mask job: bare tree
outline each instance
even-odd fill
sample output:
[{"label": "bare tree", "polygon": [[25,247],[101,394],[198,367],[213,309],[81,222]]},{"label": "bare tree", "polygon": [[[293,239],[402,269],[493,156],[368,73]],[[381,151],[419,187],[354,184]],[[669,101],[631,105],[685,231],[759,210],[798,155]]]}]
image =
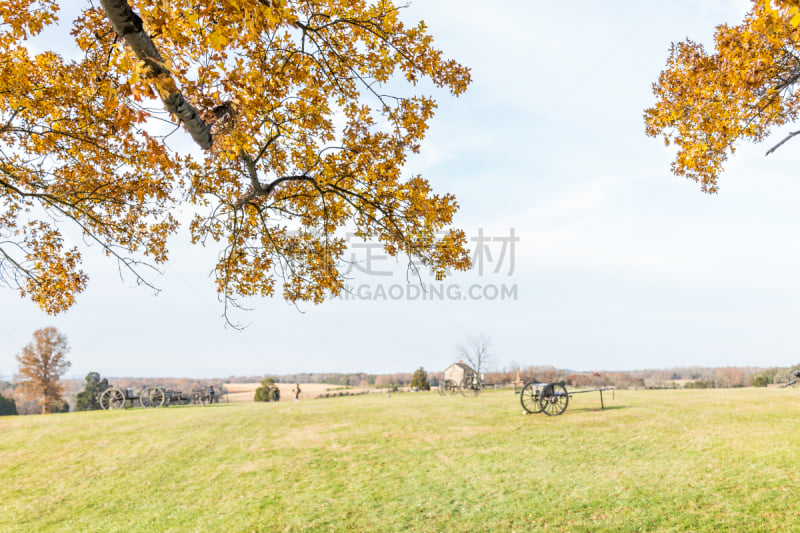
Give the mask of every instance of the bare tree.
[{"label": "bare tree", "polygon": [[460,358],[466,361],[475,371],[479,376],[487,370],[493,359],[490,349],[491,342],[489,338],[482,334],[476,337],[470,338],[468,344],[462,344],[457,347],[457,352]]},{"label": "bare tree", "polygon": [[66,337],[53,327],[47,327],[34,332],[32,342],[25,346],[20,354],[15,357],[20,365],[19,371],[15,376],[15,380],[21,387],[26,398],[38,400],[43,414],[60,411],[64,403],[62,397],[63,387],[59,382],[61,377],[69,368],[72,364],[65,359],[69,349]]}]

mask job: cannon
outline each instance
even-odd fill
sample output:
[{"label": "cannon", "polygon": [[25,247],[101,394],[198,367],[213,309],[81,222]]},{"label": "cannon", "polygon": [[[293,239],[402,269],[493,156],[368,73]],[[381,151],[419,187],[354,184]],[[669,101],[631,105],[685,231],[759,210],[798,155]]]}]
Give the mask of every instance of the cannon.
[{"label": "cannon", "polygon": [[572,395],[593,392],[600,392],[601,409],[604,409],[603,392],[608,391],[614,391],[615,387],[603,387],[590,389],[567,391],[565,384],[552,382],[546,383],[530,381],[522,388],[520,395],[520,401],[526,415],[542,412],[549,416],[559,416],[566,410]]},{"label": "cannon", "polygon": [[458,385],[458,389],[463,396],[477,396],[483,388],[483,383],[480,377],[477,373],[474,372],[470,373],[466,373]]},{"label": "cannon", "polygon": [[[189,394],[189,400],[192,405],[204,405],[215,403],[219,400],[213,387],[204,387],[206,388],[191,391]],[[275,387],[274,395],[277,395],[276,402],[280,398],[280,393],[277,387]]]},{"label": "cannon", "polygon": [[795,377],[780,386],[780,388],[784,388],[792,386],[797,386],[800,381],[800,370],[796,370],[792,372]]},{"label": "cannon", "polygon": [[119,409],[131,407],[138,405],[145,408],[156,407],[161,407],[167,404],[168,394],[162,387],[146,387],[137,393],[131,388],[122,389],[115,387],[111,387],[103,392],[100,396],[99,401],[101,408],[105,410]]},{"label": "cannon", "polygon": [[108,389],[101,394],[99,398],[100,405],[104,410],[119,409],[136,406],[137,404],[143,408],[156,408],[177,405],[205,405],[216,402],[218,398],[210,387],[188,392],[177,391],[158,386],[149,386],[136,393],[132,388],[123,389],[114,387]]},{"label": "cannon", "polygon": [[450,379],[446,379],[439,382],[438,391],[441,396],[450,396],[455,394],[459,389],[458,384],[454,380]]},{"label": "cannon", "polygon": [[140,396],[131,388],[122,389],[114,387],[105,390],[99,397],[99,403],[103,410],[119,409],[126,408],[133,405],[138,400],[140,400]]},{"label": "cannon", "polygon": [[189,392],[178,391],[155,386],[157,387],[147,387],[140,396],[140,403],[142,407],[161,407],[177,405],[205,405],[211,403],[215,398],[213,392],[207,388],[199,390],[193,390]]},{"label": "cannon", "polygon": [[477,396],[483,388],[483,384],[477,374],[468,374],[463,377],[460,382],[450,379],[440,381],[438,389],[439,394],[443,396],[450,396],[459,392],[464,396]]},{"label": "cannon", "polygon": [[166,402],[167,398],[166,392],[163,388],[155,386],[156,387],[147,387],[139,394],[139,401],[142,408],[155,408],[164,406]]}]

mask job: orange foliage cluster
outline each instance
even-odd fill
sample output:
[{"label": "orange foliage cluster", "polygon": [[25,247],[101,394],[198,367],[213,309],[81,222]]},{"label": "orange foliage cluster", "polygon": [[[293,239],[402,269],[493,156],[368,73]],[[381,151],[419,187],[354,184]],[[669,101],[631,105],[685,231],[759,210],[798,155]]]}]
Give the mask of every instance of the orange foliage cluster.
[{"label": "orange foliage cluster", "polygon": [[[0,254],[0,277],[52,314],[68,308],[87,282],[78,248],[68,246],[58,221],[69,220],[141,281],[140,262],[159,264],[167,259],[167,239],[179,226],[170,212],[179,207],[196,213],[190,228],[194,242],[218,244],[217,285],[227,305],[242,297],[273,295],[277,278],[284,298],[317,302],[343,289],[342,267],[346,228],[362,238],[380,240],[389,254],[414,256],[441,278],[450,270],[470,267],[464,232],[449,228],[458,205],[451,194],[437,195],[422,176],[404,177],[403,168],[409,154],[418,150],[436,105],[431,96],[387,96],[385,85],[409,87],[424,78],[458,96],[470,82],[470,71],[436,50],[423,22],[408,28],[400,20],[398,7],[387,1],[341,0],[187,2],[102,0],[74,20],[71,34],[83,53],[79,60],[66,60],[55,51],[29,52],[25,40],[57,21],[57,4],[51,0],[0,1]],[[178,149],[181,126],[201,150]]]},{"label": "orange foliage cluster", "polygon": [[698,181],[704,192],[715,193],[718,189],[718,179],[728,155],[734,153],[738,140],[762,141],[774,127],[794,121],[800,109],[800,95],[796,89],[800,76],[800,21],[799,2],[792,0],[757,0],[739,26],[720,25],[716,28],[714,53],[707,53],[702,45],[689,40],[672,45],[666,68],[652,88],[657,100],[656,104],[645,111],[646,133],[651,136],[662,136],[666,144],[674,143],[678,149],[672,167],[673,173]]},{"label": "orange foliage cluster", "polygon": [[16,357],[19,364],[19,370],[15,377],[15,381],[20,385],[24,398],[38,401],[42,414],[55,412],[61,409],[63,402],[62,398],[63,386],[60,382],[61,376],[68,370],[71,365],[66,356],[69,350],[66,337],[58,332],[57,328],[47,327],[34,332],[33,341],[24,347],[20,354]]}]

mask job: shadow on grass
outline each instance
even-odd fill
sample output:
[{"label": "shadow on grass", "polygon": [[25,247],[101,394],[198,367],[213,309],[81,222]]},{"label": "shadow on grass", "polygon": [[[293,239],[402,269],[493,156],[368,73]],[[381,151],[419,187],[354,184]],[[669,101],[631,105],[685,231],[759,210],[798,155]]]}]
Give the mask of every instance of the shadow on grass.
[{"label": "shadow on grass", "polygon": [[240,405],[245,402],[221,402],[223,403],[206,404],[208,405],[192,404],[178,405],[168,406],[171,408],[179,407],[182,408],[207,408],[205,409],[213,408],[232,407],[238,405]]},{"label": "shadow on grass", "polygon": [[574,412],[599,412],[613,410],[625,409],[631,407],[626,405],[615,405],[611,406],[605,406],[604,408],[598,407],[586,407],[570,408],[568,407],[567,411]]},{"label": "shadow on grass", "polygon": [[223,403],[219,403],[203,405],[199,404],[176,404],[154,408],[132,407],[124,409],[127,411],[148,411],[170,409],[191,409],[195,408],[202,409],[209,409],[225,407],[232,407],[238,405],[242,405],[242,403]]},{"label": "shadow on grass", "polygon": [[605,408],[595,407],[586,407],[570,408],[566,409],[562,415],[553,415],[549,417],[541,411],[534,413],[530,413],[524,410],[522,412],[523,415],[528,416],[542,416],[546,418],[556,418],[568,413],[598,413],[606,411],[616,410],[629,408],[631,406],[620,405],[616,406],[606,406]]}]

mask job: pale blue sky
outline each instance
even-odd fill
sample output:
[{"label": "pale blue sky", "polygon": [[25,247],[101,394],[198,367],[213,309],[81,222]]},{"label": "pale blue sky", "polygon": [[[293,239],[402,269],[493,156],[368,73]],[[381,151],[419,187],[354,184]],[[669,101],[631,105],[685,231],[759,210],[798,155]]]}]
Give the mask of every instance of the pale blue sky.
[{"label": "pale blue sky", "polygon": [[[512,274],[507,255],[501,272],[459,274],[445,281],[465,293],[472,287],[516,286],[517,300],[430,300],[331,301],[320,306],[302,305],[302,313],[280,300],[250,302],[254,310],[236,316],[251,326],[242,332],[226,328],[210,278],[213,254],[176,239],[164,276],[153,279],[163,291],[157,296],[118,278],[114,264],[89,257],[92,285],[70,312],[52,319],[8,289],[1,290],[3,318],[0,322],[0,377],[15,372],[14,356],[37,328],[54,324],[70,338],[73,376],[96,370],[104,375],[224,377],[230,375],[324,371],[409,372],[419,366],[440,371],[456,358],[455,345],[480,332],[491,338],[498,368],[511,364],[548,365],[579,370],[657,368],[680,366],[790,365],[798,362],[800,242],[795,147],[791,145],[764,159],[767,145],[743,145],[729,163],[716,196],[703,195],[696,184],[670,175],[671,151],[643,134],[642,110],[653,102],[650,86],[664,65],[670,42],[688,37],[708,43],[716,23],[739,21],[750,4],[744,1],[553,2],[507,1],[494,3],[424,0],[405,11],[407,21],[423,18],[444,51],[473,69],[473,85],[461,99],[438,92],[439,110],[420,155],[409,162],[408,173],[424,173],[439,191],[455,192],[462,206],[457,222],[472,236],[507,237],[512,227],[518,237]],[[378,261],[375,269],[395,268],[393,277],[363,276],[354,281],[375,291],[406,282],[404,265]],[[496,262],[503,243],[496,241],[490,249]]]}]

